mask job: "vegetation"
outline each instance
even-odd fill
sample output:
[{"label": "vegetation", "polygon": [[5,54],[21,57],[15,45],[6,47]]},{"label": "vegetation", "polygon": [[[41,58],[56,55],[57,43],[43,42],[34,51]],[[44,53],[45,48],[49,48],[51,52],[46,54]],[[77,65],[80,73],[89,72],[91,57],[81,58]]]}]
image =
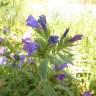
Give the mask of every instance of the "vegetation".
[{"label": "vegetation", "polygon": [[[24,4],[28,3],[27,2],[26,0],[1,0],[0,3],[0,13],[1,11],[0,18],[0,96],[55,96],[91,96],[91,94],[95,94],[92,96],[96,96],[96,84],[95,86],[96,78],[96,71],[95,73],[96,67],[95,62],[96,58],[96,54],[95,50],[96,40],[95,28],[96,24],[95,22],[96,18],[94,17],[89,13],[82,14],[79,16],[75,17],[73,21],[72,22],[68,22],[63,19],[61,19],[62,17],[59,13],[55,13],[50,17],[46,16],[45,20],[45,15],[39,14],[41,15],[38,20],[37,22],[34,15],[34,17],[33,18],[33,13],[27,13],[27,9],[24,9]],[[30,20],[34,21],[36,25],[34,27],[34,25]],[[83,38],[81,40],[81,38],[83,34]]]}]

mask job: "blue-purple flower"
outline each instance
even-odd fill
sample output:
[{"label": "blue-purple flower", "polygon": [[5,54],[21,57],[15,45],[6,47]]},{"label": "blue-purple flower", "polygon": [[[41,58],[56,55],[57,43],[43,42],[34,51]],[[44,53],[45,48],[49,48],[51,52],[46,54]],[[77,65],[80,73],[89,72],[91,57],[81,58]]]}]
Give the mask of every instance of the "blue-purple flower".
[{"label": "blue-purple flower", "polygon": [[19,55],[20,61],[24,61],[25,59],[25,55]]},{"label": "blue-purple flower", "polygon": [[61,73],[62,74],[56,74],[55,77],[60,80],[63,80],[65,76],[65,75]]},{"label": "blue-purple flower", "polygon": [[85,91],[82,96],[92,96],[91,92],[87,91]]},{"label": "blue-purple flower", "polygon": [[48,40],[49,44],[54,44],[58,42],[59,41],[59,37],[57,36],[50,36]]},{"label": "blue-purple flower", "polygon": [[[68,67],[68,65],[66,64],[62,64],[56,65],[55,63],[52,67],[53,70],[62,70],[66,67]],[[63,80],[65,76],[63,73],[58,73],[60,74],[56,74],[55,77],[61,80]]]},{"label": "blue-purple flower", "polygon": [[69,31],[69,28],[66,28],[65,33],[64,31],[63,37],[66,37]]},{"label": "blue-purple flower", "polygon": [[21,69],[22,65],[24,64],[25,56],[26,55],[22,55],[16,54],[14,56],[15,60],[12,65],[13,65],[14,68],[16,66],[16,62],[19,61],[18,64],[19,69]]},{"label": "blue-purple flower", "polygon": [[29,43],[33,41],[29,38],[25,38],[23,39],[22,40],[23,43]]},{"label": "blue-purple flower", "polygon": [[4,34],[8,32],[9,30],[9,28],[5,26],[3,28],[3,32]]},{"label": "blue-purple flower", "polygon": [[47,29],[46,22],[46,16],[44,15],[40,15],[42,16],[39,16],[38,22],[41,26],[43,30],[48,31]]},{"label": "blue-purple flower", "polygon": [[4,56],[1,56],[0,59],[0,64],[4,64],[7,60],[8,59]]},{"label": "blue-purple flower", "polygon": [[56,65],[58,64],[53,64],[52,67],[53,70],[62,70],[67,67],[69,66],[65,63],[66,64],[60,64]]},{"label": "blue-purple flower", "polygon": [[3,38],[0,37],[0,43],[4,42],[3,41]]},{"label": "blue-purple flower", "polygon": [[37,20],[31,15],[29,16],[28,17],[26,21],[26,23],[27,25],[37,29],[38,29],[40,32],[42,28],[44,31],[47,31],[46,21],[46,17],[43,15],[39,16],[39,19]]},{"label": "blue-purple flower", "polygon": [[84,35],[77,34],[79,35],[76,35],[69,40],[69,42],[74,42],[78,40],[81,40],[83,36]]},{"label": "blue-purple flower", "polygon": [[39,26],[38,21],[31,15],[29,16],[28,17],[26,21],[26,23],[29,27],[30,26],[34,28],[37,28],[38,30]]},{"label": "blue-purple flower", "polygon": [[22,40],[24,44],[23,46],[23,50],[28,52],[28,56],[32,55],[33,52],[36,51],[37,47],[38,49],[38,44],[35,42],[33,42],[29,39],[27,39],[23,40],[25,39]]}]

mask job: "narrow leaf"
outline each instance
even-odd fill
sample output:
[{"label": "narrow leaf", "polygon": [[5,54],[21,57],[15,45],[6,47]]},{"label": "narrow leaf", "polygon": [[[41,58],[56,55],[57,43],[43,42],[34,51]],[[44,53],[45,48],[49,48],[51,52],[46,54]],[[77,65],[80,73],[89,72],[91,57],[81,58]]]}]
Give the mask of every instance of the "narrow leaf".
[{"label": "narrow leaf", "polygon": [[44,96],[55,96],[54,91],[54,90],[50,84],[45,84],[44,87]]},{"label": "narrow leaf", "polygon": [[41,60],[39,67],[39,74],[41,79],[46,80],[47,78],[47,73],[48,61],[47,59],[42,59],[44,60]]}]

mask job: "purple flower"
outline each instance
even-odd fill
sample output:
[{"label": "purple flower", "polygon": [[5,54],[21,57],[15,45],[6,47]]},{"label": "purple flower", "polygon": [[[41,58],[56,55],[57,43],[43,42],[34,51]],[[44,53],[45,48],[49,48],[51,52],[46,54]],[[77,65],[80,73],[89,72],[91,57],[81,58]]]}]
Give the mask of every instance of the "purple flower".
[{"label": "purple flower", "polygon": [[3,48],[0,48],[0,55],[4,54],[6,52],[6,48],[5,47],[1,47]]},{"label": "purple flower", "polygon": [[43,30],[47,31],[46,20],[46,16],[42,15],[40,17],[39,15],[38,23],[41,25]]},{"label": "purple flower", "polygon": [[1,56],[0,59],[0,64],[4,64],[7,60],[8,59],[4,56]]},{"label": "purple flower", "polygon": [[91,92],[87,91],[85,92],[84,92],[82,96],[92,96]]},{"label": "purple flower", "polygon": [[81,40],[83,36],[84,35],[77,34],[79,35],[76,35],[69,40],[69,42],[74,42],[78,40]]},{"label": "purple flower", "polygon": [[70,28],[66,28],[65,33],[64,31],[63,37],[66,37],[67,33],[68,35],[69,29]]},{"label": "purple flower", "polygon": [[26,23],[29,27],[30,26],[34,28],[37,28],[38,30],[39,25],[37,20],[31,15],[29,16],[28,17],[26,21]]},{"label": "purple flower", "polygon": [[59,40],[58,41],[59,37],[57,36],[50,36],[48,40],[49,44],[54,44],[58,42]]},{"label": "purple flower", "polygon": [[26,38],[21,40],[23,41],[21,42],[26,43],[31,43],[33,41],[29,38]]},{"label": "purple flower", "polygon": [[68,65],[66,64],[61,64],[57,65],[55,63],[52,67],[52,69],[57,70],[62,70],[66,67],[68,67]]},{"label": "purple flower", "polygon": [[64,74],[58,74],[54,76],[60,80],[63,80],[65,76]]},{"label": "purple flower", "polygon": [[0,43],[4,42],[3,41],[3,38],[0,37]]},{"label": "purple flower", "polygon": [[40,15],[38,20],[36,20],[32,15],[28,16],[27,20],[26,21],[26,23],[27,25],[37,29],[39,29],[39,31],[42,31],[42,29],[45,31],[47,31],[46,21],[46,17],[44,15]]},{"label": "purple flower", "polygon": [[4,28],[3,26],[3,32],[4,34],[8,32],[9,30],[9,28],[5,26]]},{"label": "purple flower", "polygon": [[24,61],[25,59],[25,55],[20,55],[19,58],[20,56],[20,61]]},{"label": "purple flower", "polygon": [[38,48],[38,44],[35,42],[33,42],[29,39],[25,39],[27,40],[23,40],[24,45],[23,46],[23,50],[28,52],[28,56],[32,55],[33,52]]},{"label": "purple flower", "polygon": [[12,65],[15,67],[16,65],[16,61],[19,61],[18,66],[20,70],[23,64],[24,64],[25,56],[26,55],[21,55],[15,54],[14,57],[16,59],[15,63],[14,61]]}]

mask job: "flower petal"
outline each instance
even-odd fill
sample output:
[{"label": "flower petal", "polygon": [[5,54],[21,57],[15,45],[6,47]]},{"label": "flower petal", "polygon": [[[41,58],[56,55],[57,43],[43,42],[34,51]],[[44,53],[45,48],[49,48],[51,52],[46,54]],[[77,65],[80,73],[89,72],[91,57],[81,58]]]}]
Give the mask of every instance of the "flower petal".
[{"label": "flower petal", "polygon": [[5,26],[4,25],[2,32],[3,30],[3,32],[5,35],[8,31],[9,33],[9,28]]},{"label": "flower petal", "polygon": [[60,80],[63,80],[65,76],[64,74],[58,74],[54,76]]},{"label": "flower petal", "polygon": [[28,17],[26,21],[26,23],[29,27],[30,26],[34,28],[38,28],[39,26],[38,21],[31,15],[29,16]]},{"label": "flower petal", "polygon": [[4,42],[3,41],[3,38],[0,37],[0,43]]},{"label": "flower petal", "polygon": [[62,70],[66,67],[68,67],[68,65],[66,64],[62,64],[58,65],[58,68]]},{"label": "flower petal", "polygon": [[25,55],[19,55],[20,59],[20,61],[24,61],[25,57]]},{"label": "flower petal", "polygon": [[46,20],[46,16],[42,15],[40,16],[39,17],[38,21],[41,26],[42,26],[43,30],[47,31]]},{"label": "flower petal", "polygon": [[4,54],[7,50],[5,47],[1,47],[0,50],[0,55]]},{"label": "flower petal", "polygon": [[57,65],[57,64],[52,65],[52,69],[55,70],[62,70],[66,67],[67,67],[69,66],[65,63],[66,64],[61,64]]},{"label": "flower petal", "polygon": [[83,36],[84,35],[77,34],[79,35],[76,35],[69,40],[69,42],[74,42],[78,40],[81,40]]},{"label": "flower petal", "polygon": [[28,52],[28,56],[32,55],[33,52],[38,48],[38,44],[36,42],[32,42],[30,39],[27,39],[23,40],[24,45],[23,46],[23,50]]},{"label": "flower petal", "polygon": [[92,96],[91,92],[87,91],[85,91],[82,96]]},{"label": "flower petal", "polygon": [[67,33],[68,35],[69,29],[70,28],[66,28],[65,33],[64,31],[63,37],[66,37]]},{"label": "flower petal", "polygon": [[58,42],[59,40],[58,41],[59,37],[57,36],[50,36],[48,40],[49,44],[54,44]]},{"label": "flower petal", "polygon": [[0,58],[0,64],[4,64],[7,60],[8,59],[4,56],[3,56],[1,57]]}]

